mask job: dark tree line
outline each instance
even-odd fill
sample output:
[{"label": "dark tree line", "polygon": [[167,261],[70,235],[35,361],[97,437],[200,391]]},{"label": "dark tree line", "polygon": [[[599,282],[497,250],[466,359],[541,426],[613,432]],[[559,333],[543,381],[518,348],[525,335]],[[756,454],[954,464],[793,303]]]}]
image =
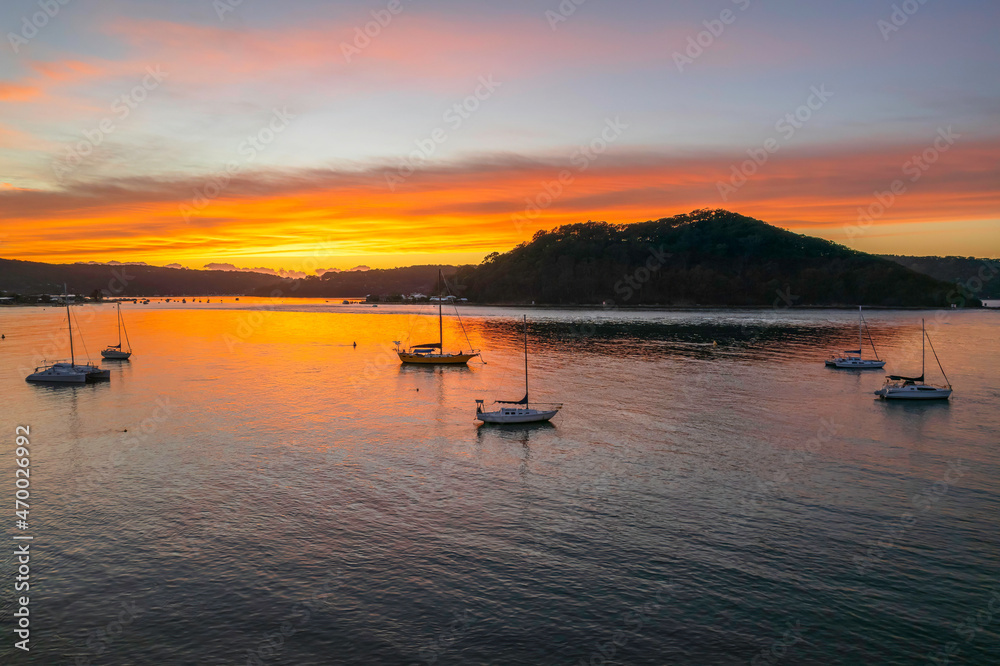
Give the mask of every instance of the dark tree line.
[{"label": "dark tree line", "polygon": [[245,294],[260,286],[271,284],[275,281],[275,276],[258,273],[179,269],[137,265],[77,264],[56,264],[0,259],[0,290],[22,294],[62,294],[65,283],[70,293],[89,295],[99,292],[105,297],[129,296],[236,295]]},{"label": "dark tree line", "polygon": [[458,277],[467,287],[466,295],[474,301],[504,303],[529,302],[553,304],[684,305],[834,305],[947,306],[952,286],[895,263],[824,240],[790,232],[725,210],[700,210],[689,214],[629,225],[594,222],[566,225],[549,232],[539,231],[530,242],[520,244],[507,253],[489,255],[480,266],[460,269]]},{"label": "dark tree line", "polygon": [[948,256],[944,257],[930,256],[879,255],[884,258],[939,280],[959,285],[972,296],[980,298],[996,299],[1000,298],[1000,260],[984,258]]},{"label": "dark tree line", "polygon": [[[688,214],[635,224],[579,223],[539,232],[530,240],[502,254],[492,253],[478,266],[442,267],[454,293],[473,302],[561,304],[789,306],[800,305],[846,305],[917,306],[980,305],[978,298],[1000,297],[1000,262],[956,257],[880,257],[856,251],[828,241],[798,234],[724,210],[699,210]],[[283,279],[259,273],[82,264],[48,264],[0,259],[0,290],[22,294],[60,293],[65,281],[71,293],[116,296],[240,295],[362,298],[367,295],[436,294],[437,265],[324,274],[300,279]]]},{"label": "dark tree line", "polygon": [[457,268],[450,266],[420,265],[400,268],[325,273],[322,277],[313,276],[300,280],[288,280],[259,288],[255,293],[264,297],[277,287],[290,296],[303,297],[364,297],[368,295],[399,295],[421,293],[429,296],[437,294],[438,269],[442,269],[447,280],[454,274]]}]

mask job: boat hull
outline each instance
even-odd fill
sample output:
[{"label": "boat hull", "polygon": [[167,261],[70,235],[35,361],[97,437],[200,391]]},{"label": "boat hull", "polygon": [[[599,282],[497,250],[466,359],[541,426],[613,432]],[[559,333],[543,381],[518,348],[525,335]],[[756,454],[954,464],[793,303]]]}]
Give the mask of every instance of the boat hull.
[{"label": "boat hull", "polygon": [[87,375],[82,373],[74,374],[59,374],[40,372],[29,375],[25,380],[33,383],[48,383],[71,384],[81,384],[87,382]]},{"label": "boat hull", "polygon": [[883,400],[945,400],[949,399],[953,389],[928,386],[914,385],[915,386],[897,387],[887,387],[874,392]]},{"label": "boat hull", "polygon": [[405,364],[420,364],[439,365],[446,364],[450,365],[463,364],[467,364],[469,360],[479,355],[477,354],[415,354],[404,352],[398,352],[399,360]]},{"label": "boat hull", "polygon": [[516,410],[503,410],[495,412],[480,412],[476,414],[476,419],[484,423],[505,424],[517,424],[550,421],[558,412],[558,410],[546,410],[518,409]]},{"label": "boat hull", "polygon": [[105,350],[100,353],[103,358],[111,360],[127,360],[131,357],[131,352],[124,352],[116,350]]},{"label": "boat hull", "polygon": [[89,380],[89,366],[85,367],[69,364],[71,363],[59,362],[42,368],[36,368],[36,372],[31,374],[26,377],[26,381],[40,383],[59,383],[63,384],[68,383],[72,384],[83,383]]},{"label": "boat hull", "polygon": [[885,361],[878,360],[850,359],[838,359],[832,363],[833,367],[840,369],[880,369],[884,367]]}]

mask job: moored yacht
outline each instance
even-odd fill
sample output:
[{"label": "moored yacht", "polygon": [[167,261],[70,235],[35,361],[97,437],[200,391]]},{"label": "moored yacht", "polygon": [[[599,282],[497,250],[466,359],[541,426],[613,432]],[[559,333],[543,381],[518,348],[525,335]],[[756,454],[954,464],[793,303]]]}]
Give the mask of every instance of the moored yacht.
[{"label": "moored yacht", "polygon": [[869,333],[868,337],[875,355],[875,359],[864,359],[862,355],[863,351],[863,328],[868,329],[864,320],[861,306],[859,306],[859,349],[843,351],[849,356],[833,356],[825,361],[826,366],[835,367],[841,369],[876,369],[884,367],[885,361],[878,358],[877,351]]},{"label": "moored yacht", "polygon": [[[922,400],[949,399],[952,392],[952,388],[927,334],[922,319],[922,371],[920,377],[908,377],[896,375],[887,376],[884,386],[873,393],[886,400],[895,399]],[[925,343],[930,343],[936,360],[946,382],[945,386],[925,384]]]},{"label": "moored yacht", "polygon": [[132,353],[126,330],[125,333],[125,339],[129,349],[126,352],[122,347],[122,334],[124,327],[123,319],[121,314],[120,301],[117,305],[118,331],[119,340],[117,345],[110,345],[101,352],[103,358],[111,360],[128,360]]},{"label": "moored yacht", "polygon": [[49,383],[85,383],[88,379],[88,373],[71,363],[61,362],[57,362],[50,365],[36,368],[34,373],[30,374],[26,377],[26,381],[30,382]]},{"label": "moored yacht", "polygon": [[427,364],[440,365],[447,364],[452,365],[467,364],[469,360],[480,355],[479,351],[474,349],[467,352],[461,351],[446,354],[443,350],[443,321],[442,304],[445,300],[442,294],[443,282],[443,273],[439,268],[439,341],[435,343],[427,343],[415,345],[404,351],[400,347],[401,341],[394,341],[396,353],[403,364]]},{"label": "moored yacht", "polygon": [[83,364],[76,364],[73,344],[72,323],[68,298],[65,297],[71,358],[69,363],[65,362],[55,362],[47,366],[37,367],[34,372],[26,376],[26,381],[41,383],[81,383],[104,380],[110,380],[110,370],[104,370],[97,366],[89,363]]},{"label": "moored yacht", "polygon": [[527,329],[526,316],[524,316],[524,348],[525,370],[525,396],[519,401],[495,401],[500,407],[493,411],[486,411],[483,399],[477,399],[476,419],[484,423],[513,424],[540,422],[546,422],[553,418],[561,408],[563,404],[535,403],[544,405],[547,409],[536,409],[530,408],[529,400],[528,381]]}]

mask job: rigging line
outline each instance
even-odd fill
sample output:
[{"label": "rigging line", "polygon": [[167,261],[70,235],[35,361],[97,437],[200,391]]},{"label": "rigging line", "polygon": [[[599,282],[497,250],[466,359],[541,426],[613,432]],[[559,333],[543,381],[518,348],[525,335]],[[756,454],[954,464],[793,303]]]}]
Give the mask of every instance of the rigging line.
[{"label": "rigging line", "polygon": [[950,386],[950,380],[948,380],[947,376],[934,349],[933,344],[930,339],[928,335],[924,332],[926,338],[932,349],[932,352],[945,379],[946,383]]},{"label": "rigging line", "polygon": [[401,338],[401,342],[404,346],[404,348],[409,347],[409,342],[412,337],[412,329],[417,320],[417,318],[421,316],[419,309],[417,312],[410,312],[405,324],[405,328],[400,336]]},{"label": "rigging line", "polygon": [[[410,346],[409,342],[413,339],[412,332],[415,324],[422,320],[423,315],[421,310],[419,309],[415,312],[411,311],[408,315],[406,323],[406,329],[403,333],[401,342],[406,346]],[[432,306],[430,306],[427,312],[432,314]],[[420,308],[421,306],[414,305],[414,307]]]},{"label": "rigging line", "polygon": [[90,361],[89,350],[87,350],[85,341],[82,334],[82,328],[79,324],[78,319],[74,314],[73,318],[76,322],[77,328],[80,333],[80,341],[84,348],[85,354],[87,358],[88,364]]},{"label": "rigging line", "polygon": [[119,318],[121,327],[125,334],[126,341],[128,345],[129,350],[131,351],[130,341],[128,337],[127,330],[124,324],[124,321],[120,311],[120,303],[119,306]]},{"label": "rigging line", "polygon": [[873,340],[870,333],[870,330],[865,319],[861,313],[861,319],[864,325],[865,330],[873,349],[873,353],[875,354],[876,360],[882,360],[878,356]]},{"label": "rigging line", "polygon": [[489,386],[483,392],[491,398],[491,404],[496,404],[498,395],[505,385],[506,377],[510,369],[510,364],[502,360],[500,361],[501,373],[499,383],[495,380],[491,382]]},{"label": "rigging line", "polygon": [[[470,351],[474,350],[473,346],[465,328],[457,307],[457,302],[452,304],[453,306],[464,336],[469,346]],[[447,279],[442,274],[442,279],[446,289],[450,294],[452,291]],[[487,364],[481,353],[480,353],[478,357],[483,364]]]},{"label": "rigging line", "polygon": [[[460,316],[457,311],[457,304],[456,307],[456,314],[458,317],[459,322],[465,338],[469,347],[470,351],[475,351]],[[483,365],[486,365],[487,363],[480,352],[478,356]]]}]

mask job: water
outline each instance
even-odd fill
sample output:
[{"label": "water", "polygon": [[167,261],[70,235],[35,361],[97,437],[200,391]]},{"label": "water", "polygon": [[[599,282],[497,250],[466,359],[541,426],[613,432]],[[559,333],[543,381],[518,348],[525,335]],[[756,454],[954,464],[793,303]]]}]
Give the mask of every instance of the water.
[{"label": "water", "polygon": [[[463,308],[466,334],[488,362],[464,368],[400,367],[388,341],[426,342],[438,336],[434,306],[344,306],[334,301],[228,299],[228,303],[125,305],[123,311],[135,357],[112,366],[111,383],[55,388],[24,383],[36,356],[66,355],[63,309],[11,308],[0,311],[0,374],[3,494],[13,495],[14,426],[31,426],[30,530],[23,532],[31,542],[31,653],[12,647],[14,540],[5,551],[0,659],[3,663],[154,664],[601,664],[910,664],[952,651],[952,663],[1000,664],[1000,538],[997,534],[1000,412],[999,312],[869,311],[874,342],[892,372],[920,371],[919,320],[923,316],[956,394],[944,404],[891,404],[874,399],[884,373],[830,370],[821,361],[832,351],[857,347],[856,313],[849,311],[530,311],[531,398],[566,403],[553,425],[507,429],[475,426],[474,399],[519,398],[523,389],[519,309]],[[90,356],[116,337],[114,309],[108,305],[74,307]],[[457,321],[445,320],[446,348],[468,347]],[[929,349],[927,379],[941,380]]]}]

